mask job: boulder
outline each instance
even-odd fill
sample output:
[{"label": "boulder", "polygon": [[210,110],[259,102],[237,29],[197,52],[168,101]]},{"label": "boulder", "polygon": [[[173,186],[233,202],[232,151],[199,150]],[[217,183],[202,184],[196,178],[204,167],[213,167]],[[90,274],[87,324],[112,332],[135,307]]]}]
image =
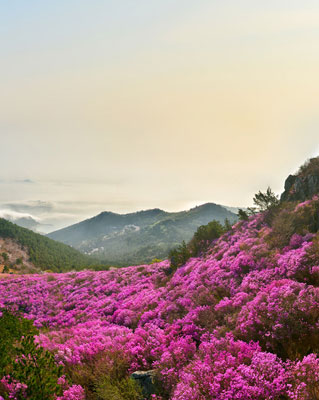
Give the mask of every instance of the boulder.
[{"label": "boulder", "polygon": [[143,395],[147,398],[150,398],[151,395],[156,393],[156,371],[154,370],[150,370],[148,371],[137,371],[131,374],[131,376],[141,387],[143,391]]}]

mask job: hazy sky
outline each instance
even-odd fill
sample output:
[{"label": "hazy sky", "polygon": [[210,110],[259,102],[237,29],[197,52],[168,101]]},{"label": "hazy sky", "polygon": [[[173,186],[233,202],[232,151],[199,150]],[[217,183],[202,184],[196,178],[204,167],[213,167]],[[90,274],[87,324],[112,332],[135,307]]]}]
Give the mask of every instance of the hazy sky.
[{"label": "hazy sky", "polygon": [[319,2],[310,0],[103,0],[11,0],[0,3],[0,134],[1,142],[0,201],[2,210],[30,213],[48,221],[48,215],[64,218],[68,223],[104,210],[120,212],[156,207],[172,210],[184,209],[208,201],[235,206],[250,204],[253,193],[270,185],[278,193],[282,192],[284,179],[308,158],[319,153]]}]

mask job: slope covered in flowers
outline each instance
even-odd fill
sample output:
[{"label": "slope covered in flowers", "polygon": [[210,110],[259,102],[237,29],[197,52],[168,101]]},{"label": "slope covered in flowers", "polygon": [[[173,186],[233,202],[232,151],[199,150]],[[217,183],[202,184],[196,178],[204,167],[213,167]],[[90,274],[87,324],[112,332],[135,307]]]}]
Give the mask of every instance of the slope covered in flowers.
[{"label": "slope covered in flowers", "polygon": [[173,272],[167,260],[161,263],[102,272],[84,271],[75,273],[32,275],[17,277],[0,282],[0,307],[19,310],[41,330],[38,342],[52,352],[76,385],[82,385],[86,391],[86,398],[104,398],[90,392],[90,380],[94,379],[87,371],[88,365],[92,375],[106,374],[120,363],[127,375],[137,370],[156,370],[160,384],[158,398],[177,400],[290,399],[319,399],[319,264],[319,238],[318,234],[319,200],[315,198],[300,204],[281,204],[276,210],[251,217],[248,221],[239,223],[229,232],[211,244],[209,251],[198,258],[192,258],[183,266]]}]

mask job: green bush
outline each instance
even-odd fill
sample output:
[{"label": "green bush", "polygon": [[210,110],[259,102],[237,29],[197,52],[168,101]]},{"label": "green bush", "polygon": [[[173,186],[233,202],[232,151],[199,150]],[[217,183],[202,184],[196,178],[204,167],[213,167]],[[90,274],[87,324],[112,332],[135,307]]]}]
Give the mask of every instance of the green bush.
[{"label": "green bush", "polygon": [[109,353],[100,353],[92,357],[87,358],[80,365],[67,365],[66,370],[67,374],[70,378],[73,384],[81,385],[85,390],[86,400],[138,400],[143,399],[141,389],[138,384],[128,376],[129,362],[122,352],[116,351]]},{"label": "green bush", "polygon": [[[34,335],[38,333],[31,321],[4,310],[0,319],[0,376],[10,376],[8,383],[17,382],[21,383],[27,386],[24,393],[17,394],[17,399],[47,400],[54,399],[56,395],[60,394],[61,388],[57,382],[62,373],[61,367],[56,366],[53,355],[39,346],[34,341]],[[0,386],[0,394],[6,399],[10,398],[5,385]]]},{"label": "green bush", "polygon": [[62,367],[56,365],[53,355],[44,349],[35,344],[33,336],[29,335],[21,340],[20,344],[17,348],[17,361],[12,363],[12,370],[10,374],[13,380],[23,383],[27,386],[26,392],[27,398],[34,400],[43,400],[54,399],[56,394],[57,395],[61,394],[62,387],[57,383],[58,379],[62,374]]},{"label": "green bush", "polygon": [[4,262],[7,262],[9,259],[8,254],[6,252],[2,252],[1,255],[3,259]]},{"label": "green bush", "polygon": [[319,230],[319,201],[315,201],[310,206],[302,207],[294,211],[294,210],[298,203],[283,203],[272,212],[272,217],[267,221],[272,228],[272,230],[266,238],[271,247],[283,247],[289,244],[291,236],[296,233],[300,235],[304,235],[308,233],[317,233]]},{"label": "green bush", "polygon": [[170,251],[169,256],[171,266],[173,270],[185,264],[190,257],[196,257],[205,252],[209,247],[212,241],[218,238],[227,231],[231,229],[230,223],[226,219],[224,227],[220,222],[214,220],[205,225],[203,225],[198,228],[193,237],[187,244],[183,241],[181,245],[174,249]]},{"label": "green bush", "polygon": [[133,379],[129,377],[125,377],[117,380],[112,380],[109,376],[105,376],[97,383],[96,388],[96,393],[99,400],[140,400],[143,398],[141,389],[137,382]]},{"label": "green bush", "polygon": [[13,361],[17,354],[17,345],[20,341],[22,336],[33,335],[37,333],[37,329],[33,326],[32,321],[14,315],[5,310],[3,310],[0,319],[0,373],[1,377],[10,373],[12,364],[12,359]]},{"label": "green bush", "polygon": [[6,265],[5,265],[2,272],[5,273],[9,273],[9,267]]}]

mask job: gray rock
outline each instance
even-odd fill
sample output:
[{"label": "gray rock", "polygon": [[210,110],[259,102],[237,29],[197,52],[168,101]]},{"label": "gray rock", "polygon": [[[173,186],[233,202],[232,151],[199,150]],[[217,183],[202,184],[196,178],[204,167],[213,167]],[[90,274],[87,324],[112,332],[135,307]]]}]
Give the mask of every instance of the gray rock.
[{"label": "gray rock", "polygon": [[308,199],[311,199],[314,195],[319,194],[319,175],[312,175],[302,176],[302,177],[290,175],[286,180],[285,185],[285,191],[282,193],[281,198],[282,201],[304,201]]},{"label": "gray rock", "polygon": [[154,370],[150,370],[148,371],[137,371],[131,374],[131,377],[138,382],[141,387],[143,391],[143,395],[149,398],[151,395],[156,393],[156,371]]},{"label": "gray rock", "polygon": [[289,175],[285,182],[285,191],[289,191],[295,182],[297,178],[295,175]]}]

